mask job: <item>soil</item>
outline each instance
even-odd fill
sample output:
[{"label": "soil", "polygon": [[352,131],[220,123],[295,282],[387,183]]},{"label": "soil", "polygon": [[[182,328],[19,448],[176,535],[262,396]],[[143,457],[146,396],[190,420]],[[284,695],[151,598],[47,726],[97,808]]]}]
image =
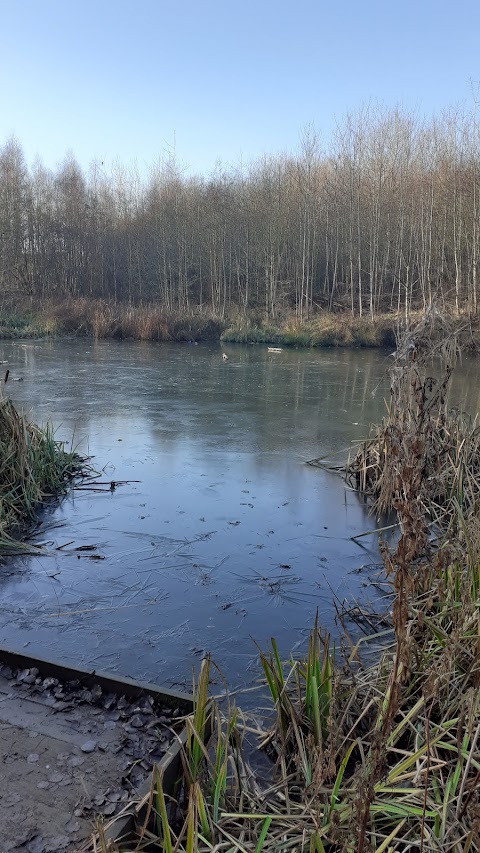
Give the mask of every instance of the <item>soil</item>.
[{"label": "soil", "polygon": [[91,833],[98,813],[109,818],[122,809],[127,801],[132,798],[147,778],[154,763],[161,759],[175,737],[173,729],[182,723],[180,709],[164,709],[148,694],[134,700],[104,692],[100,685],[85,689],[78,680],[64,683],[55,678],[43,678],[36,668],[17,670],[0,663],[0,765],[1,769],[0,804],[1,852],[19,851],[26,853],[73,853]]}]

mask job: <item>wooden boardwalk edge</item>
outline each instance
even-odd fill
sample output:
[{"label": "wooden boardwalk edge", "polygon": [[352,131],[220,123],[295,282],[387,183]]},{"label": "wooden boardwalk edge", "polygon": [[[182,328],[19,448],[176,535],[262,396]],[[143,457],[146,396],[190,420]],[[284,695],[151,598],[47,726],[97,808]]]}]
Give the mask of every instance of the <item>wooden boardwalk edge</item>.
[{"label": "wooden boardwalk edge", "polygon": [[172,690],[153,683],[138,681],[127,677],[115,675],[96,670],[70,666],[63,662],[24,654],[15,650],[0,647],[0,662],[8,665],[25,669],[36,667],[42,675],[57,678],[64,681],[79,680],[84,686],[91,687],[96,684],[108,691],[115,694],[135,698],[145,694],[149,694],[169,708],[179,708],[186,713],[193,712],[193,696],[185,692]]}]

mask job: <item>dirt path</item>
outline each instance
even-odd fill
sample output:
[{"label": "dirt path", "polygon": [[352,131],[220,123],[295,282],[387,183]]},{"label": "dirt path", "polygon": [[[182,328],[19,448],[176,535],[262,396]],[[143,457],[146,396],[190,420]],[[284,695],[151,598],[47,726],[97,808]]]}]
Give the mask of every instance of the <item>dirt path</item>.
[{"label": "dirt path", "polygon": [[0,762],[2,783],[0,787],[0,823],[2,839],[1,852],[19,851],[26,853],[64,853],[76,850],[80,842],[90,835],[96,813],[113,816],[135,792],[147,776],[153,763],[161,759],[173,737],[170,726],[180,719],[180,710],[162,710],[149,695],[132,701],[103,692],[99,686],[87,690],[77,682],[62,683],[53,678],[42,678],[35,669],[18,671],[0,665]]}]

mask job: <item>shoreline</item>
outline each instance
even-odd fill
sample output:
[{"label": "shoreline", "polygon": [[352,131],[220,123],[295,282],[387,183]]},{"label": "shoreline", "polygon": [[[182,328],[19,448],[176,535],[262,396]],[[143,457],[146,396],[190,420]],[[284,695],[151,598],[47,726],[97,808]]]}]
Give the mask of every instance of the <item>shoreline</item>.
[{"label": "shoreline", "polygon": [[[375,318],[354,316],[348,311],[337,313],[319,311],[308,320],[300,321],[293,312],[285,315],[275,323],[264,321],[257,312],[252,312],[246,317],[239,317],[238,313],[221,317],[204,308],[196,308],[183,311],[169,310],[157,304],[132,306],[109,303],[96,300],[77,299],[56,303],[47,303],[37,308],[24,304],[0,308],[0,340],[32,339],[71,336],[103,339],[190,343],[208,342],[254,344],[267,344],[289,348],[382,348],[395,347],[397,330],[405,324],[405,317],[396,313],[378,314]],[[452,310],[450,317],[452,324],[458,329],[461,351],[480,351],[480,323],[478,318],[466,314],[456,315]],[[409,322],[418,322],[425,312],[417,311],[410,315]]]}]

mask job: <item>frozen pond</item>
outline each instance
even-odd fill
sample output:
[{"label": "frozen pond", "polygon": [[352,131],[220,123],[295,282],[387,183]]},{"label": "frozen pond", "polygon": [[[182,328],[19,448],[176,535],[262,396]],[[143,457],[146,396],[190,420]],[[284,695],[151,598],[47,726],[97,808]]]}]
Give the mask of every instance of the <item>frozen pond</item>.
[{"label": "frozen pond", "polygon": [[[354,543],[350,537],[376,526],[357,496],[335,475],[303,463],[316,456],[335,454],[366,435],[369,423],[382,417],[387,353],[355,350],[284,351],[273,355],[264,347],[228,346],[229,361],[223,363],[221,347],[72,340],[0,343],[0,360],[8,360],[11,376],[22,376],[24,381],[7,386],[12,399],[38,422],[53,421],[59,438],[70,440],[92,458],[102,480],[138,480],[111,491],[76,491],[45,519],[45,530],[39,537],[51,555],[8,560],[0,568],[0,643],[38,654],[172,685],[187,685],[200,656],[208,650],[233,685],[249,681],[256,656],[253,638],[262,646],[274,635],[285,653],[304,640],[318,607],[322,624],[336,635],[332,597],[365,596],[365,573],[356,570],[378,558],[371,536]],[[475,361],[463,366],[456,388],[460,404],[478,407]],[[96,546],[91,552],[74,550],[82,546]]]}]

